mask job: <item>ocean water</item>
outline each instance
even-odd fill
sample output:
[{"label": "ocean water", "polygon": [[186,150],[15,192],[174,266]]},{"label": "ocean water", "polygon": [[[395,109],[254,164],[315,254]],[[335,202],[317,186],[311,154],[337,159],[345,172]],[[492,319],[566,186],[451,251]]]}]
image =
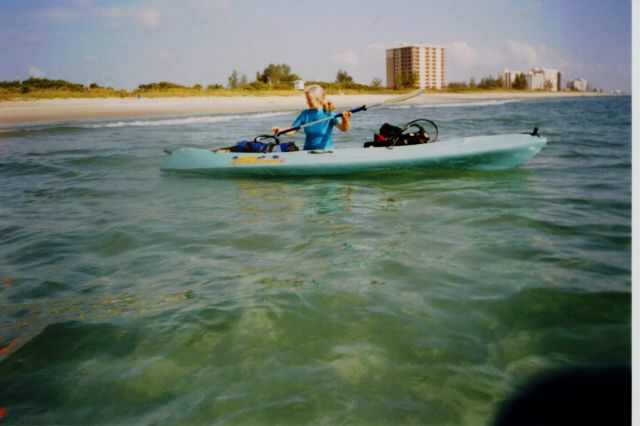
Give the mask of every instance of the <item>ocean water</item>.
[{"label": "ocean water", "polygon": [[335,146],[358,147],[384,122],[399,124],[421,117],[437,121],[442,139],[458,136],[530,131],[536,125],[550,141],[535,159],[516,169],[493,172],[438,169],[363,176],[274,179],[190,177],[162,174],[163,148],[224,146],[291,123],[297,111],[54,123],[0,129],[0,409],[6,408],[2,424],[394,424],[479,425],[491,423],[501,406],[527,381],[553,369],[629,363],[631,355],[631,108],[630,97],[597,97],[378,108],[353,116],[351,132],[335,135]]}]

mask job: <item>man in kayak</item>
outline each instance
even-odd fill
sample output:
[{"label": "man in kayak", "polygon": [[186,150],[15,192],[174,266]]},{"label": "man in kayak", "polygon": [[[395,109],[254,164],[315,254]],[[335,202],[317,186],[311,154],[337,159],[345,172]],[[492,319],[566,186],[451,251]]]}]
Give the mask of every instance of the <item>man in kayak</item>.
[{"label": "man in kayak", "polygon": [[[328,150],[332,149],[332,132],[334,126],[344,132],[348,130],[350,126],[349,119],[352,114],[349,110],[345,110],[340,118],[335,117],[332,119],[310,126],[304,128],[306,137],[305,138],[304,150]],[[320,85],[311,85],[305,91],[306,101],[309,109],[302,111],[293,123],[291,127],[296,127],[302,125],[328,117],[334,116],[333,112],[335,109],[331,101],[326,101],[324,91]],[[272,131],[277,134],[281,129],[273,126]],[[296,131],[291,131],[284,135],[292,135]]]}]

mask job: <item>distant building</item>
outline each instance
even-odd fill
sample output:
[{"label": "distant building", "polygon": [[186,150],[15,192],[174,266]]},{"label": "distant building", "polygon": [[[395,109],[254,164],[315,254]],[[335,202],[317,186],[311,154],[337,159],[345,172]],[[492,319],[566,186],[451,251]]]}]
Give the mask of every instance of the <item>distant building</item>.
[{"label": "distant building", "polygon": [[541,69],[534,69],[526,75],[527,81],[527,86],[528,90],[544,90],[544,73],[539,70]]},{"label": "distant building", "polygon": [[296,80],[292,83],[294,83],[294,89],[297,90],[304,90],[305,88],[305,81],[303,80]]},{"label": "distant building", "polygon": [[562,73],[559,71],[554,69],[534,68],[527,74],[527,86],[529,90],[536,90],[559,91],[562,86]]},{"label": "distant building", "polygon": [[522,72],[520,71],[505,69],[501,74],[500,72],[500,76],[504,88],[511,88],[515,80],[518,75],[522,74]]},{"label": "distant building", "polygon": [[422,88],[441,89],[445,87],[445,47],[424,45],[419,44],[399,47],[386,50],[386,67],[387,87],[394,88],[406,81],[413,81],[415,86]]},{"label": "distant building", "polygon": [[567,83],[567,88],[571,90],[582,91],[587,91],[588,89],[588,83],[586,80],[582,79],[574,79],[576,80],[572,80]]}]

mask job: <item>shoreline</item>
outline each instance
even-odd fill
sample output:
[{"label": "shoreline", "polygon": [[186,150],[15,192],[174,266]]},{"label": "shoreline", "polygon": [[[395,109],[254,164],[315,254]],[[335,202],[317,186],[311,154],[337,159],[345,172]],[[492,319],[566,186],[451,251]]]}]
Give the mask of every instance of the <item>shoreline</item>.
[{"label": "shoreline", "polygon": [[[0,127],[8,127],[43,122],[119,119],[142,117],[157,117],[173,115],[269,112],[304,109],[306,104],[302,93],[298,96],[197,97],[135,98],[85,98],[0,101]],[[596,96],[611,96],[607,94],[587,92],[528,92],[520,93],[498,92],[496,93],[426,93],[403,103],[408,105],[462,103],[466,102],[510,100]],[[334,102],[337,109],[378,103],[397,96],[393,94],[361,94],[356,95],[327,95],[328,99]]]}]

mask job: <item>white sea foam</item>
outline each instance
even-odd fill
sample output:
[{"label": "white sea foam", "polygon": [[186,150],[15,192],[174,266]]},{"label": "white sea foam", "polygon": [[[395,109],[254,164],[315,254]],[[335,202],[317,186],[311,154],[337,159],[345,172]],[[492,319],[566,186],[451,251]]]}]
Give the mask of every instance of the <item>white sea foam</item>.
[{"label": "white sea foam", "polygon": [[518,99],[506,99],[504,100],[488,100],[482,101],[462,102],[444,103],[422,104],[392,106],[390,106],[389,109],[398,109],[421,108],[445,108],[466,107],[489,106],[497,106],[521,101]]},{"label": "white sea foam", "polygon": [[89,128],[106,128],[129,127],[154,126],[172,126],[179,125],[204,124],[226,122],[237,120],[249,120],[287,115],[291,115],[293,111],[282,111],[278,112],[271,112],[247,114],[227,115],[201,116],[195,116],[175,118],[165,119],[149,119],[130,121],[123,121],[98,123],[86,125]]},{"label": "white sea foam", "polygon": [[436,104],[430,105],[426,104],[420,105],[416,105],[417,108],[443,107],[464,107],[487,106],[497,106],[521,101],[517,99],[508,99],[506,100],[492,100],[469,102],[460,102],[440,104]]}]

